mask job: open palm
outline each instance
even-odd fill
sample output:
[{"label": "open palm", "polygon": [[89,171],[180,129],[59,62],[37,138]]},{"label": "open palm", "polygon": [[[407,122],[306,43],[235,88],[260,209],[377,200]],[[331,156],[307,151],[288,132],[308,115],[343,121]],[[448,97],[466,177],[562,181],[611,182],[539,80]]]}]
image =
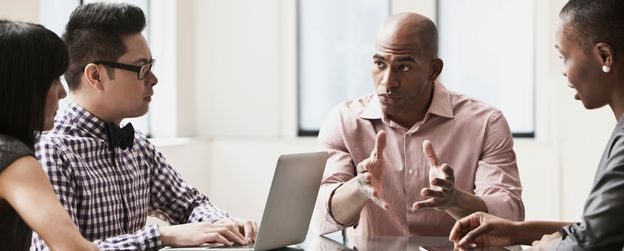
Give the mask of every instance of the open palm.
[{"label": "open palm", "polygon": [[388,210],[388,203],[383,198],[383,157],[383,150],[385,149],[386,141],[386,134],[384,130],[377,133],[375,141],[375,147],[372,152],[370,157],[364,160],[357,165],[357,176],[362,192],[378,206],[384,209]]}]

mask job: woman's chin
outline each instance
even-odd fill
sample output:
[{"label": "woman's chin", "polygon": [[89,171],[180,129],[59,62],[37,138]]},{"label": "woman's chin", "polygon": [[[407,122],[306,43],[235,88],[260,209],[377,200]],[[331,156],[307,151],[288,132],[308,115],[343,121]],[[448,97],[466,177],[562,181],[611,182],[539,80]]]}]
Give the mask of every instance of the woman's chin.
[{"label": "woman's chin", "polygon": [[51,130],[54,126],[54,120],[50,121],[46,121],[44,126],[43,131],[47,131]]}]

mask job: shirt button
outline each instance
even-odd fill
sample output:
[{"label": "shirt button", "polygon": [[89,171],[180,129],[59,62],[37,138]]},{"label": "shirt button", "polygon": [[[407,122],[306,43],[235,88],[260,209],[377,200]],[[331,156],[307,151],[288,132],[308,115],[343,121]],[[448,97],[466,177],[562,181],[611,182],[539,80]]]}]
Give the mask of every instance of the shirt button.
[{"label": "shirt button", "polygon": [[411,168],[409,169],[408,170],[408,174],[411,175],[413,174],[413,169]]}]

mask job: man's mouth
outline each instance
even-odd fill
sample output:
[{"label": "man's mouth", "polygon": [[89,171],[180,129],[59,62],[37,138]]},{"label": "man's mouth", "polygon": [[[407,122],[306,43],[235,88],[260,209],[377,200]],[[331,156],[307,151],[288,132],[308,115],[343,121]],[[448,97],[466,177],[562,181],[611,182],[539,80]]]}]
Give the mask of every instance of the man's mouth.
[{"label": "man's mouth", "polygon": [[400,100],[400,97],[396,95],[386,94],[379,94],[378,96],[381,103],[385,104],[389,104],[397,102]]}]

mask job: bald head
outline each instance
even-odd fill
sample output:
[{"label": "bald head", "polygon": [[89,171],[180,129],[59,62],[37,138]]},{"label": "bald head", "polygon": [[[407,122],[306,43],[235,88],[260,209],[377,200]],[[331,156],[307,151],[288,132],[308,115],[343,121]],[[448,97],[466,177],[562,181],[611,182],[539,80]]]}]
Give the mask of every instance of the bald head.
[{"label": "bald head", "polygon": [[391,16],[387,19],[382,28],[379,32],[377,38],[377,46],[388,47],[393,47],[389,49],[396,49],[400,50],[405,49],[415,49],[420,50],[421,53],[430,55],[433,57],[437,57],[438,45],[438,37],[437,28],[433,22],[433,21],[426,17],[415,13],[400,13]]}]

